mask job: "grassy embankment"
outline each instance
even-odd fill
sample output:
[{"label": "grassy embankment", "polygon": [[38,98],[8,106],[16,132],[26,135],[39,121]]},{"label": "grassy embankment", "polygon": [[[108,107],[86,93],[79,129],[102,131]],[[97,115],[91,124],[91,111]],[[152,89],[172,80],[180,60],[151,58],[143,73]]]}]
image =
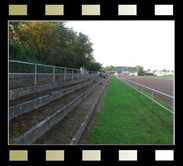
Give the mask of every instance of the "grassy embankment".
[{"label": "grassy embankment", "polygon": [[173,80],[173,76],[144,76],[147,77],[152,78],[165,79],[169,79]]},{"label": "grassy embankment", "polygon": [[[151,100],[145,97],[141,100],[141,93],[135,93],[135,91],[119,80],[113,76],[110,81],[110,85],[107,89],[106,95],[104,99],[104,104],[101,110],[97,116],[97,121],[98,123],[91,133],[89,139],[89,144],[173,144],[173,127],[170,126],[170,113],[154,103],[153,106],[153,110],[151,110]],[[162,103],[169,108],[171,107],[165,103],[161,102]]]}]

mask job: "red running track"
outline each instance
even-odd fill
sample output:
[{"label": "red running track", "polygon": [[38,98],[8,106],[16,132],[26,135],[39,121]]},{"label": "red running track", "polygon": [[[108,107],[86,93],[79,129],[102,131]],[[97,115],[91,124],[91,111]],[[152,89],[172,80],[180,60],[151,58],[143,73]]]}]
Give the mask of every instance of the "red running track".
[{"label": "red running track", "polygon": [[[129,76],[127,77],[122,77],[124,78],[135,82],[143,85],[153,89],[169,95],[172,96],[174,96],[173,84],[173,80],[163,79],[154,78],[150,78],[142,76]],[[166,97],[162,95],[160,95],[156,93],[154,93],[154,96],[168,103],[169,104],[171,103],[171,99]],[[151,94],[151,92],[147,90],[146,91]]]}]

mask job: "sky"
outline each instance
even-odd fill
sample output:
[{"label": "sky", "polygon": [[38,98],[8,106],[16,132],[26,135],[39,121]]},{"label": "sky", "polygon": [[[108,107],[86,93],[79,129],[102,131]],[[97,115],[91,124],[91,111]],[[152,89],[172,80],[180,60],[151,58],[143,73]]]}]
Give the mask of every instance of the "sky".
[{"label": "sky", "polygon": [[142,66],[146,71],[147,69],[154,70],[158,69],[160,70],[164,69],[170,70],[174,70],[174,45],[175,47],[174,38],[174,21],[111,21],[94,21],[67,21],[66,26],[78,32],[81,32],[89,36],[90,40],[93,44],[93,55],[97,62],[103,63],[103,67],[110,66],[129,66],[134,67],[138,65]]}]

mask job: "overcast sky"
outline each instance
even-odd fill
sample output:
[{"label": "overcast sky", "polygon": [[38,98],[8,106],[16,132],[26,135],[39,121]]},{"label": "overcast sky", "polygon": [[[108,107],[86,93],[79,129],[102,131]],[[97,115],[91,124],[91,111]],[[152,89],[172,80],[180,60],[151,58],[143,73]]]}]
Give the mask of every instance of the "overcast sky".
[{"label": "overcast sky", "polygon": [[116,66],[130,66],[134,67],[137,65],[143,66],[145,70],[149,69],[153,70],[158,69],[162,70],[164,68],[168,70],[174,70],[174,21],[67,21],[66,26],[70,28],[73,27],[74,31],[81,32],[89,36],[90,40],[93,44],[93,48],[94,50],[93,55],[98,62],[103,63],[104,67],[111,65]]}]

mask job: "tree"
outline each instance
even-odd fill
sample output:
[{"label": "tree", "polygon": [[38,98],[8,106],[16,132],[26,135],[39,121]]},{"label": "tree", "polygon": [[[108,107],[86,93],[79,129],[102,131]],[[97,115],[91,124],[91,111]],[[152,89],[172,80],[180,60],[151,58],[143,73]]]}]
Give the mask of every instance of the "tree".
[{"label": "tree", "polygon": [[143,67],[138,65],[138,66],[135,67],[137,71],[138,75],[139,74],[143,73],[143,69],[144,71]]},{"label": "tree", "polygon": [[71,68],[87,67],[93,70],[99,70],[103,64],[96,62],[93,56],[93,45],[90,40],[88,36],[80,32],[76,32],[71,28],[67,28],[64,22],[58,22],[53,21],[49,22],[9,22],[9,55],[10,59],[15,60],[19,60],[46,64]]},{"label": "tree", "polygon": [[167,70],[165,68],[161,71],[165,72]]},{"label": "tree", "polygon": [[86,65],[85,63],[84,69],[85,68],[90,71],[98,71],[102,69],[102,65],[104,65],[98,62],[93,58],[93,59],[88,61]]}]

